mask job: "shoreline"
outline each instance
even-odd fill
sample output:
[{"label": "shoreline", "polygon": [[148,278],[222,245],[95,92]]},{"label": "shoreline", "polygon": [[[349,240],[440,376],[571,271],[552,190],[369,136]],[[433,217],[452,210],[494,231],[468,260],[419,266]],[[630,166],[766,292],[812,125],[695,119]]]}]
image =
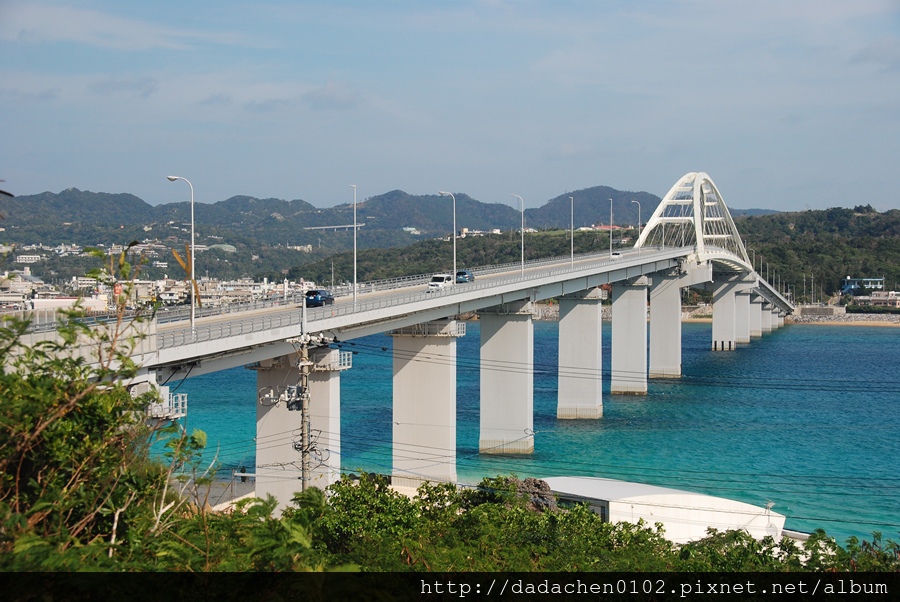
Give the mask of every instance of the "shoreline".
[{"label": "shoreline", "polygon": [[[841,314],[823,316],[809,315],[805,316],[793,315],[786,316],[784,324],[803,324],[837,326],[900,327],[900,314]],[[537,303],[535,307],[535,320],[559,321],[558,304]],[[682,323],[712,323],[712,316],[708,313],[692,316],[688,310],[683,310]],[[611,309],[606,305],[603,309],[603,321],[611,321]]]},{"label": "shoreline", "polygon": [[810,325],[853,326],[894,327],[900,327],[900,316],[895,315],[873,314],[843,314],[845,315],[825,316],[788,316],[785,320],[785,324]]}]

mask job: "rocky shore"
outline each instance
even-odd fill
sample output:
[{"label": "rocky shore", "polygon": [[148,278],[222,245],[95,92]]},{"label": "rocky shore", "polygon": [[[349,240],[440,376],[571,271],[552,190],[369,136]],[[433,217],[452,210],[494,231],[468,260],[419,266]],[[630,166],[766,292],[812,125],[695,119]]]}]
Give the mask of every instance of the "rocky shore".
[{"label": "rocky shore", "polygon": [[[840,314],[842,315],[818,316],[798,316],[790,315],[785,318],[785,324],[812,324],[886,326],[900,326],[900,315],[892,314]],[[538,303],[535,307],[535,318],[541,320],[559,320],[559,304]],[[685,308],[682,314],[684,320],[692,320],[699,321],[711,319],[711,308],[707,306],[700,308]],[[607,306],[602,308],[604,320],[611,320],[611,308]]]},{"label": "rocky shore", "polygon": [[802,324],[828,324],[833,325],[837,324],[854,325],[881,326],[900,326],[900,315],[892,314],[840,314],[842,315],[822,316],[796,316],[790,315],[785,318],[785,323]]}]

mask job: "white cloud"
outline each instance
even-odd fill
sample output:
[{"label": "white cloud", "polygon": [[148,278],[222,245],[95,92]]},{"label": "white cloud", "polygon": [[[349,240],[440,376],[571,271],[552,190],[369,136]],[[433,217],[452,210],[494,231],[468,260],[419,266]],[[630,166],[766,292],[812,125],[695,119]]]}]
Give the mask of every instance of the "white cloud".
[{"label": "white cloud", "polygon": [[325,86],[312,90],[303,95],[304,100],[306,100],[312,108],[318,110],[339,109],[341,110],[355,108],[359,103],[359,94],[345,85],[336,82],[328,81]]},{"label": "white cloud", "polygon": [[30,90],[9,87],[0,89],[0,98],[4,97],[8,99],[21,100],[31,102],[49,101],[58,99],[63,91],[57,86],[48,86],[40,89]]},{"label": "white cloud", "polygon": [[876,64],[888,70],[893,71],[900,69],[900,41],[896,38],[883,38],[870,44],[858,52],[852,59],[853,62]]},{"label": "white cloud", "polygon": [[45,4],[12,2],[4,7],[0,24],[0,40],[21,43],[43,43],[70,42],[95,47],[118,50],[143,51],[157,49],[183,50],[200,41],[226,44],[235,43],[241,38],[232,34],[204,32],[169,26],[162,26],[149,21],[125,18],[98,11],[62,5],[58,6]]},{"label": "white cloud", "polygon": [[561,160],[566,160],[576,158],[580,158],[592,156],[596,151],[595,147],[591,144],[581,143],[575,143],[565,142],[549,149],[545,152],[545,156],[549,159]]},{"label": "white cloud", "polygon": [[129,96],[137,95],[143,98],[147,98],[159,89],[159,83],[155,78],[149,77],[143,77],[124,79],[112,77],[103,80],[91,82],[88,86],[88,90],[94,93],[104,95],[116,95],[123,94]]},{"label": "white cloud", "polygon": [[[19,116],[10,135],[27,147],[14,158],[23,173],[33,159],[93,136],[102,141],[81,165],[48,159],[42,178],[56,178],[62,187],[77,185],[91,169],[107,174],[106,161],[120,161],[125,171],[164,170],[170,161],[197,175],[205,169],[219,199],[240,192],[317,200],[329,186],[348,177],[378,193],[376,181],[388,188],[450,186],[486,199],[507,200],[510,180],[527,199],[550,198],[566,188],[605,184],[662,193],[684,171],[706,170],[730,191],[740,189],[753,173],[811,174],[846,169],[874,194],[890,187],[890,165],[896,162],[900,60],[896,5],[882,0],[755,0],[752,4],[701,0],[649,0],[645,3],[554,3],[549,1],[471,0],[449,3],[398,2],[386,4],[274,1],[249,7],[235,0],[216,0],[216,12],[206,3],[119,4],[108,0],[37,0],[38,4],[0,0],[0,113]],[[237,162],[247,167],[239,172],[221,167]]]}]

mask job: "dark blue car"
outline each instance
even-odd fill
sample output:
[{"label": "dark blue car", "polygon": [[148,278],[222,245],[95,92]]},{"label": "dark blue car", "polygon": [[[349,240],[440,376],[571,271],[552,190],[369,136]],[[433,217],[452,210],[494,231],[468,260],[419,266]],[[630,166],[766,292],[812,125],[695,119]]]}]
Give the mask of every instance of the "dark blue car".
[{"label": "dark blue car", "polygon": [[327,305],[332,305],[334,302],[334,298],[327,290],[315,289],[306,292],[306,307],[319,307]]},{"label": "dark blue car", "polygon": [[460,270],[456,272],[456,283],[462,283],[473,282],[475,278],[473,273],[468,270]]}]

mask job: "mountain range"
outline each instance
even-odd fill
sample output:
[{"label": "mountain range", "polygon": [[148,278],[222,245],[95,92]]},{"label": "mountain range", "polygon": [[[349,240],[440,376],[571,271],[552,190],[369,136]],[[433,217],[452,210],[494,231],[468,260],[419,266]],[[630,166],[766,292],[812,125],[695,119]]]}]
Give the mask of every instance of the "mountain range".
[{"label": "mountain range", "polygon": [[[98,193],[70,188],[57,193],[50,192],[12,198],[0,197],[0,214],[5,231],[0,236],[0,242],[22,244],[40,242],[53,245],[66,243],[85,244],[110,243],[109,235],[119,229],[116,238],[127,234],[140,239],[158,237],[172,227],[179,229],[190,224],[190,202],[178,202],[154,206],[131,194]],[[320,241],[329,226],[347,226],[353,224],[353,205],[346,204],[320,209],[303,200],[261,199],[248,196],[235,196],[212,204],[195,203],[195,228],[198,236],[248,239],[263,244],[310,244]],[[646,222],[661,200],[648,192],[621,191],[605,186],[597,186],[560,195],[537,208],[524,209],[526,226],[537,229],[568,228],[573,218],[575,227],[610,223],[610,199],[612,203],[612,221],[616,224],[636,225],[639,219]],[[375,231],[403,232],[403,228],[415,229],[424,237],[446,236],[453,228],[453,210],[450,198],[436,195],[412,195],[400,190],[394,190],[357,203],[357,222],[361,224],[360,237],[369,240],[370,246],[385,246],[384,236],[376,236]],[[471,230],[518,229],[522,217],[519,210],[507,204],[481,202],[464,193],[455,193],[457,227]],[[767,212],[763,210],[732,211],[734,215]]]}]

